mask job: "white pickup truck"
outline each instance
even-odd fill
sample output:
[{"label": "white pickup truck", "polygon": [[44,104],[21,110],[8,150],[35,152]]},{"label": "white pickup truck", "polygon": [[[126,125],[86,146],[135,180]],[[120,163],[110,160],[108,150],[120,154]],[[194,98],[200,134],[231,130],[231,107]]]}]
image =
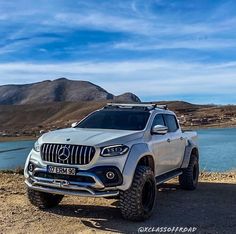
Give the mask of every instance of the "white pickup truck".
[{"label": "white pickup truck", "polygon": [[126,219],[133,220],[143,220],[151,216],[155,203],[157,190],[155,186],[179,175],[179,182],[182,189],[194,190],[197,186],[199,170],[199,153],[197,143],[197,134],[193,132],[182,132],[175,114],[166,107],[153,104],[108,104],[104,108],[93,112],[81,121],[73,124],[70,128],[49,132],[41,136],[35,144],[27,159],[24,172],[25,176],[25,182],[28,188],[28,197],[31,203],[41,209],[49,208],[59,204],[64,195],[72,195],[98,197],[110,197],[119,199],[122,216]]}]

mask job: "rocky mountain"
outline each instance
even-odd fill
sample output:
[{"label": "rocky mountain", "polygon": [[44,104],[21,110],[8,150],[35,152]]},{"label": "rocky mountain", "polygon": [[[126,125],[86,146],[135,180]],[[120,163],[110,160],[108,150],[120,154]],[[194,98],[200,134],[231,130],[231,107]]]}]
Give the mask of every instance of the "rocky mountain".
[{"label": "rocky mountain", "polygon": [[126,93],[118,96],[114,96],[114,95],[108,92],[99,86],[87,81],[81,81],[69,80],[65,78],[61,78],[52,81],[48,80],[36,83],[20,85],[6,85],[0,86],[0,105],[15,105],[40,103],[63,102],[69,102],[92,101],[101,101],[105,100],[123,102],[140,102],[140,99],[134,94],[130,93]]}]

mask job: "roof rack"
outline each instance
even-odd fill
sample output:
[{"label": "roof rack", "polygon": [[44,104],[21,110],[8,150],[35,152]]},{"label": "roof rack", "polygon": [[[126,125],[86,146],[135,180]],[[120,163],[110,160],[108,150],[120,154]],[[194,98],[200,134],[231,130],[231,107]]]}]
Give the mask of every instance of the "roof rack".
[{"label": "roof rack", "polygon": [[131,104],[115,103],[106,103],[108,104],[104,107],[107,108],[113,108],[111,107],[118,108],[143,108],[149,110],[157,109],[161,109],[168,110],[167,105],[158,105],[153,103],[149,103],[145,104],[144,103],[140,104],[133,103]]}]

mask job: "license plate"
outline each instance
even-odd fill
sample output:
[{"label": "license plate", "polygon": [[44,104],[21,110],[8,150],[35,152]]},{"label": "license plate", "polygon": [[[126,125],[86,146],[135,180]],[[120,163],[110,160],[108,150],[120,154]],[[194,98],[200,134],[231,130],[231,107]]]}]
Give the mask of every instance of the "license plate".
[{"label": "license plate", "polygon": [[47,171],[50,173],[56,174],[67,175],[76,175],[76,170],[77,172],[76,168],[62,167],[51,166],[47,166]]}]

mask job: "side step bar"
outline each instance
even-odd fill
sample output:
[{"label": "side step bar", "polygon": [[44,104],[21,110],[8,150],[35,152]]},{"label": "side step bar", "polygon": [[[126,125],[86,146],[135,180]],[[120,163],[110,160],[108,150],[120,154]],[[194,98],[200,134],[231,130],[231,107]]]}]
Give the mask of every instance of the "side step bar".
[{"label": "side step bar", "polygon": [[163,183],[173,178],[182,174],[182,170],[181,169],[177,169],[172,171],[171,171],[164,174],[156,177],[156,184],[158,185]]}]

